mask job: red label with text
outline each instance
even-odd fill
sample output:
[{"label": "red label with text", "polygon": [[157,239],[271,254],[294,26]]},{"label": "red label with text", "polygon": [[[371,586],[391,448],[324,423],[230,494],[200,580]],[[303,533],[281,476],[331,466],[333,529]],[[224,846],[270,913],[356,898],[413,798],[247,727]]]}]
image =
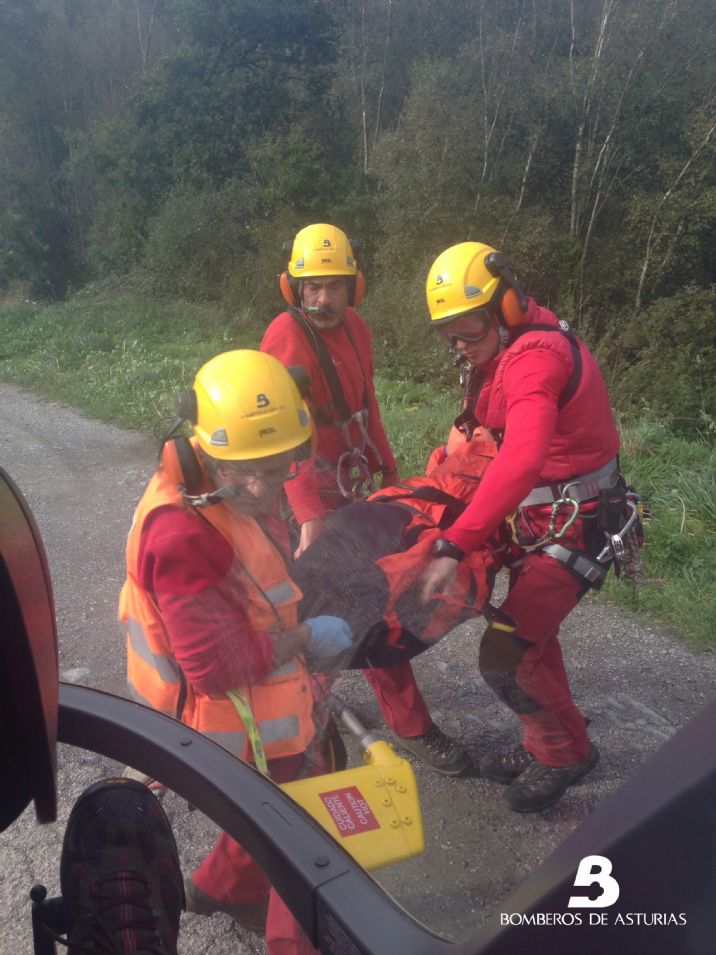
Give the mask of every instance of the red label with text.
[{"label": "red label with text", "polygon": [[330,814],[340,834],[343,838],[380,828],[378,821],[357,787],[348,787],[318,794]]}]

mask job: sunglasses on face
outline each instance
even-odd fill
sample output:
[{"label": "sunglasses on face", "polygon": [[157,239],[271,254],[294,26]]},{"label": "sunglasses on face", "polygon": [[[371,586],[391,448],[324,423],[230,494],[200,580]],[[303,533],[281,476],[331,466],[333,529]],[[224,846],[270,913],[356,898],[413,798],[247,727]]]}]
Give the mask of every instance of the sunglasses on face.
[{"label": "sunglasses on face", "polygon": [[456,349],[458,341],[477,343],[482,341],[494,325],[494,321],[490,312],[486,309],[478,309],[461,315],[453,321],[437,327],[436,330],[441,339],[449,348]]}]

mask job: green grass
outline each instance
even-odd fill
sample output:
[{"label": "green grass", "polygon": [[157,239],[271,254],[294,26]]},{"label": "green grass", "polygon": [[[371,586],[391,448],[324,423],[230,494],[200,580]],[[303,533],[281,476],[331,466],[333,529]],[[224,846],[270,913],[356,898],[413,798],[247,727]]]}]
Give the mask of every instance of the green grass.
[{"label": "green grass", "polygon": [[[263,329],[248,313],[232,316],[214,306],[160,300],[106,285],[82,293],[65,303],[43,307],[24,302],[0,304],[0,379],[18,383],[46,396],[61,399],[95,417],[151,433],[159,420],[172,414],[174,398],[179,389],[190,385],[197,369],[214,354],[235,347],[257,347]],[[646,566],[646,580],[638,590],[638,612],[668,622],[692,647],[706,649],[716,646],[716,484],[713,449],[707,442],[682,439],[656,420],[622,420],[622,467],[628,477],[648,500],[653,514],[647,525],[647,543],[642,553]],[[376,346],[376,386],[386,427],[403,475],[421,473],[431,449],[443,442],[458,408],[458,388],[445,388],[443,369],[436,373],[435,385],[391,378]],[[604,592],[609,600],[631,606],[631,585],[610,577]]]}]

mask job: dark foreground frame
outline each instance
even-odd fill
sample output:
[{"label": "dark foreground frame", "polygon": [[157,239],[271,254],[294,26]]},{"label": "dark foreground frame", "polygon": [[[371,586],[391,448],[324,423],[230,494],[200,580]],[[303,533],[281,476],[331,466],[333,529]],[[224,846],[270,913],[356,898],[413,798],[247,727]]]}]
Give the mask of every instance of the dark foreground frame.
[{"label": "dark foreground frame", "polygon": [[[179,723],[135,703],[94,690],[61,684],[58,741],[88,749],[156,776],[245,845],[257,859],[317,948],[327,955],[443,955],[504,955],[526,951],[588,955],[609,952],[694,955],[712,954],[716,932],[716,702],[711,703],[610,797],[510,896],[475,939],[459,945],[447,942],[413,919],[378,886],[310,816],[261,775],[206,738]],[[582,857],[598,854],[609,859],[621,890],[617,901],[607,908],[569,909],[570,895],[599,896],[600,888],[574,888],[574,878]],[[522,916],[542,913],[547,924],[519,925]],[[590,913],[604,913],[604,925],[590,925]],[[574,924],[556,924],[555,914]],[[680,924],[664,924],[670,915]],[[502,913],[513,917],[503,926]]]}]

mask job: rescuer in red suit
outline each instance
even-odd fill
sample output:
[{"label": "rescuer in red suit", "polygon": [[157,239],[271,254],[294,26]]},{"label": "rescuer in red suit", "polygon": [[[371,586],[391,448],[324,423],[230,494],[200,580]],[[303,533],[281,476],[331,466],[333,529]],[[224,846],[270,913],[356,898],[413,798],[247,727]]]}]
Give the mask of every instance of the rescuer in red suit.
[{"label": "rescuer in red suit", "polygon": [[524,742],[510,752],[490,754],[481,761],[481,774],[506,785],[505,799],[512,810],[526,814],[549,807],[598,763],[599,753],[588,737],[584,717],[572,701],[558,636],[561,623],[590,587],[602,585],[610,560],[601,556],[606,541],[600,515],[600,494],[620,502],[624,486],[618,467],[619,440],[605,385],[593,356],[562,320],[524,295],[504,254],[478,242],[465,242],[447,249],[434,262],[427,280],[427,299],[433,328],[469,367],[463,411],[438,459],[479,425],[490,430],[500,446],[467,509],[435,544],[422,580],[423,601],[450,589],[458,559],[486,543],[490,535],[501,529],[509,575],[509,595],[491,615],[480,648],[480,669],[487,683],[523,723]]},{"label": "rescuer in red suit", "polygon": [[[311,380],[311,408],[317,431],[316,457],[301,464],[299,475],[285,486],[288,501],[301,528],[297,557],[322,533],[324,514],[371,492],[373,473],[382,473],[381,488],[399,483],[396,462],[383,426],[374,390],[374,363],[369,328],[355,309],[362,297],[366,282],[357,265],[355,249],[343,231],[329,224],[314,224],[303,228],[285,248],[292,254],[279,283],[289,307],[271,322],[259,348],[275,356],[286,366],[303,366]],[[458,777],[471,767],[469,755],[434,724],[418,688],[409,662],[388,668],[365,670],[387,723],[400,745],[438,772]]]}]

